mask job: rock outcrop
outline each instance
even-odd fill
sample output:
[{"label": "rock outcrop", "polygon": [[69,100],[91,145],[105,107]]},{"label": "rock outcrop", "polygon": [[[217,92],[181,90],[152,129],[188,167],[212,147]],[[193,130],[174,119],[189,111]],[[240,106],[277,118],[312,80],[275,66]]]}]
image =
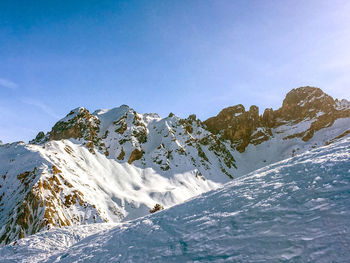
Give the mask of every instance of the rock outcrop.
[{"label": "rock outcrop", "polygon": [[94,146],[98,146],[100,139],[97,135],[99,131],[99,119],[95,116],[91,114],[87,109],[81,107],[73,110],[63,119],[56,123],[52,129],[49,134],[49,140],[54,140],[71,139],[69,138],[78,139],[84,139],[86,145],[90,151],[94,152]]},{"label": "rock outcrop", "polygon": [[269,109],[265,109],[264,113],[260,115],[256,106],[251,106],[249,111],[245,111],[245,107],[241,104],[223,109],[217,116],[210,118],[204,122],[208,130],[224,139],[228,139],[239,152],[244,152],[249,143],[256,145],[268,140],[272,135],[272,129],[277,128],[283,125],[295,125],[304,121],[310,121],[311,123],[307,130],[294,134],[288,138],[299,137],[304,141],[310,140],[317,131],[330,126],[338,119],[343,118],[350,117],[350,103],[345,100],[335,100],[318,88],[308,86],[291,90],[286,96],[283,102],[282,107],[277,110]]},{"label": "rock outcrop", "polygon": [[231,143],[234,143],[238,151],[243,152],[249,143],[268,139],[268,131],[262,130],[254,134],[258,127],[262,127],[262,120],[260,115],[259,117],[259,110],[257,106],[252,105],[247,112],[242,104],[237,105],[223,109],[218,115],[207,120],[203,123],[208,127],[208,129],[215,134],[220,134],[222,139],[231,141]]}]

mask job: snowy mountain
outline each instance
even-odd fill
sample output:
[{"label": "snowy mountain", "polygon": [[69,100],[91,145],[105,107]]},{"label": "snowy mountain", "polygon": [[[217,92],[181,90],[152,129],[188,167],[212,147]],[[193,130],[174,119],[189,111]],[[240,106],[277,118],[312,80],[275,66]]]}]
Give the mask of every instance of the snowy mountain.
[{"label": "snowy mountain", "polygon": [[350,255],[349,245],[350,239],[350,138],[345,138],[333,143],[268,166],[227,183],[221,188],[203,194],[187,202],[154,214],[121,224],[96,224],[71,228],[55,229],[22,239],[0,249],[0,262],[213,262],[348,262]]},{"label": "snowy mountain", "polygon": [[92,113],[83,107],[72,110],[67,116],[56,123],[49,133],[40,132],[28,145],[22,142],[0,145],[0,244],[4,244],[53,227],[76,226],[93,223],[128,221],[145,215],[157,204],[167,208],[200,194],[217,188],[235,178],[281,160],[303,153],[317,147],[333,143],[350,134],[350,108],[345,100],[335,100],[317,88],[303,87],[289,92],[279,110],[268,109],[260,116],[257,107],[252,106],[248,112],[240,105],[225,109],[216,116],[203,122],[192,115],[185,119],[178,118],[173,113],[164,119],[155,114],[139,114],[126,105],[109,110],[98,110]]},{"label": "snowy mountain", "polygon": [[[182,202],[189,198],[217,187],[221,183],[229,181],[229,177],[223,173],[233,173],[234,163],[232,155],[223,143],[215,141],[215,137],[201,127],[196,120],[182,120],[174,116],[162,119],[155,115],[140,115],[125,106],[108,111],[98,111],[92,115],[83,107],[73,111],[55,125],[49,135],[35,139],[35,144],[14,143],[1,146],[0,157],[1,176],[0,203],[1,219],[0,242],[5,243],[35,233],[40,230],[57,226],[66,226],[102,222],[117,222],[138,217],[149,213],[150,208],[159,203],[166,207]],[[187,124],[192,122],[190,133],[186,131]],[[200,141],[205,141],[205,146],[200,145]]]}]

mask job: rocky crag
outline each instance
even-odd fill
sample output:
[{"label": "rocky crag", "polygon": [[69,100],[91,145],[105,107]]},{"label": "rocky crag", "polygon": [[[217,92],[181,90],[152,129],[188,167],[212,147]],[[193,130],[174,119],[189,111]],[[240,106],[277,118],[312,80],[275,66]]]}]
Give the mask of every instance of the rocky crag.
[{"label": "rocky crag", "polygon": [[204,123],[210,131],[225,140],[229,140],[239,152],[244,152],[249,144],[256,145],[268,140],[273,136],[273,130],[285,125],[297,125],[306,121],[311,121],[311,125],[306,129],[300,132],[285,137],[282,139],[289,139],[297,137],[301,138],[305,142],[309,141],[318,130],[332,126],[337,119],[350,117],[350,103],[345,100],[339,101],[324,93],[321,89],[312,87],[303,87],[294,89],[287,94],[283,102],[282,107],[277,110],[269,109],[265,109],[262,115],[259,115],[259,111],[258,106],[252,105],[247,112],[242,104],[223,109],[217,116],[208,119]]}]

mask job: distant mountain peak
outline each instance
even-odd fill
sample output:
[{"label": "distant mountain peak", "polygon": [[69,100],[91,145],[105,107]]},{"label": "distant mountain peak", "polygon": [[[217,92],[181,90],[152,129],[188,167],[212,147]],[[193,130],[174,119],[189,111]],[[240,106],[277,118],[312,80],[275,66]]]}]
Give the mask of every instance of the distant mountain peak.
[{"label": "distant mountain peak", "polygon": [[312,87],[307,86],[291,90],[292,91],[288,92],[283,102],[282,106],[277,112],[278,117],[284,120],[289,121],[291,120],[298,121],[302,120],[306,118],[315,118],[318,113],[323,113],[327,114],[335,110],[335,102],[333,98],[318,88]]},{"label": "distant mountain peak", "polygon": [[249,144],[259,144],[270,139],[273,133],[271,129],[276,128],[288,124],[297,124],[306,121],[313,121],[308,130],[289,136],[299,137],[306,141],[312,138],[315,132],[323,128],[328,127],[334,123],[334,121],[340,118],[350,117],[350,103],[345,100],[339,101],[334,99],[320,89],[315,87],[306,86],[291,90],[286,96],[281,107],[277,110],[265,109],[263,115],[259,115],[258,107],[253,105],[247,112],[243,105],[239,104],[235,106],[228,107],[219,112],[217,116],[210,118],[204,122],[210,131],[216,134],[221,134],[224,139],[228,139],[235,144],[238,151],[243,152]]}]

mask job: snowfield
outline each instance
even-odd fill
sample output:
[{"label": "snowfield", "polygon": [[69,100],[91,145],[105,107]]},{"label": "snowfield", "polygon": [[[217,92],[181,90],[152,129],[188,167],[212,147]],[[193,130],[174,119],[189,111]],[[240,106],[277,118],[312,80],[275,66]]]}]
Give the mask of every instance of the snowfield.
[{"label": "snowfield", "polygon": [[273,164],[238,178],[218,189],[203,194],[184,203],[154,214],[123,223],[115,224],[95,224],[71,228],[52,229],[17,241],[0,249],[0,262],[286,262],[349,262],[350,255],[350,137],[332,144],[311,150],[283,161]]}]

